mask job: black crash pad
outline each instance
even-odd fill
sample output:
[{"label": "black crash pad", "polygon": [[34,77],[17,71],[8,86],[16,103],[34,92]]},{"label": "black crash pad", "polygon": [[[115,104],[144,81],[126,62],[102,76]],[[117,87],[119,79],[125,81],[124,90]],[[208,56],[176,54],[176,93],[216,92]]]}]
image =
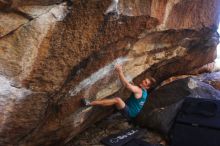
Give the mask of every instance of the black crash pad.
[{"label": "black crash pad", "polygon": [[201,99],[197,98],[189,98],[188,96],[184,102],[182,107],[176,119],[176,122],[181,123],[192,125],[191,124],[198,126],[208,127],[220,130],[220,101],[218,100]]},{"label": "black crash pad", "polygon": [[219,142],[220,132],[220,101],[218,100],[214,100],[198,98],[186,98],[181,109],[177,116],[172,129],[170,133],[171,142],[171,146],[220,146],[220,140]]},{"label": "black crash pad", "polygon": [[130,141],[136,137],[137,137],[140,132],[140,129],[136,128],[130,128],[132,129],[128,129],[117,134],[114,134],[109,136],[102,139],[101,142],[102,143],[108,146],[122,146]]},{"label": "black crash pad", "polygon": [[157,144],[151,144],[143,140],[134,138],[135,139],[133,139],[124,145],[122,146],[161,146],[163,145]]}]

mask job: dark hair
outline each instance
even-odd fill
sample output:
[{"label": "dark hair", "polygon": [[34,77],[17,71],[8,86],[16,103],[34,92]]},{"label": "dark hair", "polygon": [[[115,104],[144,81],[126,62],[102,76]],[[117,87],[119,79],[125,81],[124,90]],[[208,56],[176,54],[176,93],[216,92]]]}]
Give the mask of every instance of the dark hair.
[{"label": "dark hair", "polygon": [[152,88],[156,85],[156,81],[155,78],[151,77],[147,77],[147,78],[150,82],[150,88]]}]

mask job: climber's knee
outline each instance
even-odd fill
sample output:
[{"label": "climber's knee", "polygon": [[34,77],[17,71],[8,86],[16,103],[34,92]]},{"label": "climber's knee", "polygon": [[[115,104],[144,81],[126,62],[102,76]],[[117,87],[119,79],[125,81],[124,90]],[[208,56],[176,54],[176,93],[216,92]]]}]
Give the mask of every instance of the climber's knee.
[{"label": "climber's knee", "polygon": [[115,97],[115,104],[117,109],[123,109],[125,106],[125,102],[119,97]]}]

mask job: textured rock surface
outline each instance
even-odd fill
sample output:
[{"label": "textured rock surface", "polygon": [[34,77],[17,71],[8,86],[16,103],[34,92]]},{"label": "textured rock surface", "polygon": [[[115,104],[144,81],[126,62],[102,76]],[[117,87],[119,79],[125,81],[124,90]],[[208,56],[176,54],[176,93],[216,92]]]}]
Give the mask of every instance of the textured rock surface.
[{"label": "textured rock surface", "polygon": [[177,113],[179,108],[180,108],[185,97],[189,96],[190,97],[198,98],[215,99],[220,100],[220,93],[219,86],[220,72],[215,72],[217,73],[204,74],[197,77],[187,77],[173,81],[173,79],[172,79],[168,81],[172,83],[167,83],[152,92],[147,103],[146,103],[144,108],[138,117],[137,120],[141,125],[150,128],[156,129],[164,134],[168,133],[172,125],[172,123]]},{"label": "textured rock surface", "polygon": [[61,0],[0,0],[0,3],[7,5],[9,7],[17,7],[27,5],[41,5],[45,6],[55,4],[60,3],[63,1]]},{"label": "textured rock surface", "polygon": [[[164,1],[152,0],[119,1],[117,5],[109,0],[76,0],[72,3],[58,0],[36,1],[11,0],[11,1],[0,0],[0,78],[1,82],[0,93],[0,111],[1,115],[0,136],[0,145],[62,145],[67,142],[80,132],[93,123],[101,119],[113,111],[112,109],[92,108],[84,108],[80,103],[80,98],[85,97],[93,99],[117,96],[127,97],[128,93],[122,88],[113,71],[114,63],[122,63],[127,78],[137,83],[148,75],[152,75],[160,82],[174,75],[184,74],[196,68],[200,67],[213,61],[216,56],[216,47],[219,37],[215,30],[218,22],[219,0],[213,0],[206,2],[202,0],[193,1],[175,0]],[[113,10],[114,14],[107,14]]]},{"label": "textured rock surface", "polygon": [[[160,23],[160,24],[157,28],[161,30],[168,29],[195,29],[202,28],[205,26],[210,26],[219,22],[219,6],[220,2],[217,0],[210,1],[198,0],[189,1],[179,0],[120,0],[119,3],[119,9],[122,14],[132,16],[146,15],[146,14],[158,19]],[[204,10],[208,10],[209,11],[204,11]]]},{"label": "textured rock surface", "polygon": [[215,88],[215,89],[220,90],[220,72],[215,72],[217,73],[207,74],[203,74],[202,77],[201,75],[199,79],[208,84],[209,84]]}]

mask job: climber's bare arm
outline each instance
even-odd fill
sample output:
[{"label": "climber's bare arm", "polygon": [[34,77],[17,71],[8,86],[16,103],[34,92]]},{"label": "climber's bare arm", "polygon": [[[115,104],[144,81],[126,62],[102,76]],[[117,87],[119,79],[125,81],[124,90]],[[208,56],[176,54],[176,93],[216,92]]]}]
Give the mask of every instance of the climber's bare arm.
[{"label": "climber's bare arm", "polygon": [[125,87],[129,90],[134,93],[136,98],[137,98],[141,97],[142,93],[142,89],[139,87],[130,83],[129,82],[125,77],[123,72],[122,67],[121,65],[117,64],[115,67],[115,69],[117,72],[119,76],[120,80]]}]

